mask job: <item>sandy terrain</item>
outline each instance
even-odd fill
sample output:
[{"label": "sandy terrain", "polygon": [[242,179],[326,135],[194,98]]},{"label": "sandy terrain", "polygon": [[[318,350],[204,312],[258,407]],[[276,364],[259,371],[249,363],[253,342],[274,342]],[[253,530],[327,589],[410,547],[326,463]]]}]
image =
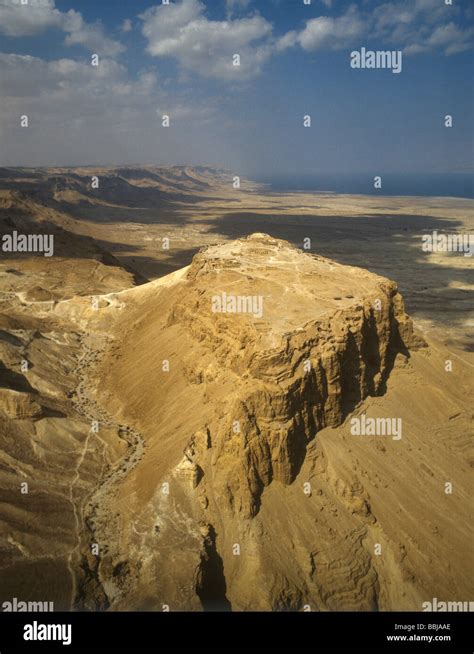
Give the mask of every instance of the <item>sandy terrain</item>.
[{"label": "sandy terrain", "polygon": [[[0,170],[0,220],[3,232],[55,233],[55,256],[3,253],[0,262],[0,382],[1,598],[54,600],[56,608],[183,610],[221,609],[246,610],[418,610],[434,597],[464,601],[472,598],[472,485],[470,481],[472,421],[468,399],[472,394],[472,258],[459,253],[426,253],[421,249],[421,235],[436,232],[465,234],[472,231],[473,201],[456,199],[274,194],[245,181],[235,190],[229,174],[201,169],[144,169]],[[359,417],[401,420],[402,437],[351,434],[351,419]],[[243,312],[214,311],[216,298],[256,298]],[[89,187],[92,175],[100,178],[99,190]]]}]

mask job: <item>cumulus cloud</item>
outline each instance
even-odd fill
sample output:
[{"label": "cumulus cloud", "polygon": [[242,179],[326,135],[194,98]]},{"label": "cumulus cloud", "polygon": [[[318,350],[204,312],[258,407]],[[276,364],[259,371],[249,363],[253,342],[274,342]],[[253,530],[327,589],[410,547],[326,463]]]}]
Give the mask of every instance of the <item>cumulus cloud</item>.
[{"label": "cumulus cloud", "polygon": [[[462,28],[453,21],[453,17],[461,17],[461,10],[442,4],[437,0],[398,0],[386,2],[370,10],[367,3],[353,4],[340,16],[321,15],[307,20],[304,27],[274,37],[272,24],[258,13],[241,16],[241,10],[251,11],[251,3],[247,0],[226,0],[228,18],[224,21],[210,20],[206,15],[206,6],[202,0],[180,0],[171,5],[158,5],[141,14],[142,31],[148,42],[147,51],[151,56],[174,58],[182,69],[208,77],[227,80],[249,79],[261,73],[264,65],[273,55],[298,46],[308,52],[349,48],[369,39],[403,48],[406,54],[415,54],[440,49],[446,54],[454,54],[472,46],[472,30]],[[233,66],[233,57],[237,53],[240,57],[240,66]],[[334,6],[332,0],[321,0],[327,8]],[[238,8],[239,18],[233,17]]]},{"label": "cumulus cloud", "polygon": [[[113,162],[136,163],[150,161],[199,163],[206,159],[219,163],[219,157],[225,157],[229,148],[225,146],[227,134],[220,126],[225,123],[220,99],[187,88],[181,89],[168,85],[152,70],[143,70],[132,75],[124,64],[102,56],[98,67],[92,66],[90,60],[66,58],[47,60],[32,56],[0,53],[0,142],[0,165],[26,165],[30,166],[59,165],[109,164]],[[30,123],[27,129],[20,127],[20,116],[27,114]],[[170,115],[171,127],[167,129],[162,126],[163,114]]]},{"label": "cumulus cloud", "polygon": [[337,49],[346,47],[352,43],[365,32],[365,22],[355,7],[350,7],[346,13],[339,17],[335,18],[324,16],[308,20],[305,29],[301,31],[297,38],[298,43],[307,51],[312,51],[320,49]]},{"label": "cumulus cloud", "polygon": [[169,113],[175,121],[190,116],[208,116],[215,110],[195,100],[191,102],[184,92],[181,96],[175,90],[171,96],[164,86],[160,87],[156,73],[152,71],[144,71],[132,78],[125,66],[112,59],[102,58],[98,67],[91,66],[90,62],[65,58],[49,61],[33,56],[0,53],[0,84],[3,105],[8,104],[19,111],[9,113],[16,117],[21,113],[30,113],[35,116],[35,123],[56,124],[60,116],[63,123],[75,118],[91,115],[100,116],[109,126],[115,122],[122,122],[125,116],[136,116],[140,125],[140,117],[152,117],[156,125],[156,114]]},{"label": "cumulus cloud", "polygon": [[[205,15],[206,6],[199,0],[189,0],[177,4],[157,6],[145,11],[140,17],[143,22],[142,31],[148,42],[148,52],[154,57],[174,57],[183,69],[196,72],[206,77],[212,77],[232,80],[253,77],[259,73],[263,65],[275,51],[271,23],[258,14],[248,17],[223,21],[209,20]],[[240,66],[235,66],[233,60],[235,54],[240,55]]]},{"label": "cumulus cloud", "polygon": [[[470,28],[463,28],[463,11],[461,7],[447,5],[437,0],[399,0],[401,1],[384,3],[374,10],[370,26],[372,34],[379,39],[402,48],[407,55],[438,51],[448,55],[463,51],[473,47],[474,30]],[[458,21],[459,25],[455,25],[454,18]]]},{"label": "cumulus cloud", "polygon": [[[104,99],[108,104],[107,113],[109,118],[123,106],[135,105],[149,95],[156,86],[156,77],[150,73],[144,73],[138,76],[136,80],[130,80],[126,68],[112,59],[102,58],[98,67],[94,67],[88,62],[65,58],[49,61],[36,57],[21,55],[0,53],[1,85],[3,103],[16,108],[23,113],[29,113],[35,117],[35,122],[45,122],[56,124],[60,116],[62,122],[78,116],[86,117],[88,113],[104,113]],[[13,111],[9,115],[19,115]]]},{"label": "cumulus cloud", "polygon": [[19,0],[0,0],[0,33],[12,37],[31,36],[52,28],[66,32],[65,45],[81,45],[91,51],[99,53],[105,56],[115,56],[124,50],[123,46],[118,42],[106,36],[100,22],[92,23],[85,22],[81,14],[73,9],[63,13],[55,7],[55,0],[31,0],[25,5]]},{"label": "cumulus cloud", "polygon": [[65,41],[65,45],[81,45],[94,52],[100,53],[106,56],[115,56],[124,50],[124,47],[118,42],[105,36],[102,26],[99,22],[93,23],[87,23],[83,20],[82,15],[74,10],[71,10],[63,15],[62,28],[67,34]]},{"label": "cumulus cloud", "polygon": [[59,10],[55,8],[55,4],[54,0],[32,0],[26,5],[22,5],[20,0],[0,0],[0,33],[13,37],[34,35],[52,27],[60,27],[63,16]]},{"label": "cumulus cloud", "polygon": [[463,30],[458,27],[452,22],[447,24],[437,27],[431,35],[426,40],[426,45],[431,48],[444,48],[447,55],[455,54],[466,50],[472,47],[472,43],[474,35],[474,28]]},{"label": "cumulus cloud", "polygon": [[304,29],[297,33],[291,32],[281,37],[277,44],[283,48],[298,44],[306,51],[341,49],[360,42],[363,37],[403,49],[406,54],[416,54],[438,50],[448,55],[464,51],[473,47],[474,29],[470,27],[463,27],[463,10],[459,7],[446,5],[438,0],[400,0],[381,4],[370,11],[362,5],[353,5],[343,14],[337,17],[321,16],[308,20]]}]

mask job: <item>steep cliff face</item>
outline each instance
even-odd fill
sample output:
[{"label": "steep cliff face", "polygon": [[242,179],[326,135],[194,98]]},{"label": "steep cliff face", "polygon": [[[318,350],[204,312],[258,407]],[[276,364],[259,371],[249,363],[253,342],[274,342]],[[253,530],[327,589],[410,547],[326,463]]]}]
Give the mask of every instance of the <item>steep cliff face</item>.
[{"label": "steep cliff face", "polygon": [[[187,334],[214,355],[212,368],[195,360],[193,376],[202,383],[233,375],[233,391],[211,429],[213,445],[212,467],[223,474],[215,476],[229,505],[246,518],[258,513],[262,490],[274,480],[289,484],[293,482],[305,457],[307,445],[322,428],[340,425],[348,413],[365,397],[383,393],[396,356],[419,343],[395,283],[357,269],[348,269],[318,257],[312,257],[268,236],[257,234],[228,246],[211,247],[196,256],[187,275],[189,283],[172,308],[167,324],[185,327]],[[231,309],[231,298],[249,298],[246,307],[259,306],[255,298],[261,298],[262,316],[252,313],[212,312],[213,298],[224,298]]]},{"label": "steep cliff face", "polygon": [[[419,474],[420,457],[434,456],[432,434],[450,428],[450,414],[462,414],[462,383],[447,390],[435,372],[442,358],[415,333],[395,283],[360,269],[343,266],[258,233],[245,239],[206,248],[195,257],[190,267],[160,281],[115,295],[114,302],[104,301],[90,319],[95,330],[107,330],[112,338],[98,366],[90,371],[88,391],[118,424],[127,425],[143,443],[138,457],[133,442],[122,473],[96,497],[92,523],[94,542],[105,544],[94,572],[113,609],[163,609],[303,610],[420,609],[423,598],[441,587],[435,566],[456,546],[464,511],[461,497],[452,498],[441,538],[430,545],[431,564],[423,563],[422,550],[433,536],[423,517],[433,511],[433,501],[414,502],[411,486]],[[404,420],[404,437],[400,442],[378,436],[362,439],[352,436],[348,421],[361,413]],[[465,456],[455,462],[447,455],[449,448],[436,454],[438,468],[431,481],[433,498],[444,480],[455,476],[460,488],[466,483]],[[440,580],[445,591],[468,588],[454,565]],[[450,398],[435,414],[431,408],[441,392]],[[421,395],[411,393],[428,379]]]}]

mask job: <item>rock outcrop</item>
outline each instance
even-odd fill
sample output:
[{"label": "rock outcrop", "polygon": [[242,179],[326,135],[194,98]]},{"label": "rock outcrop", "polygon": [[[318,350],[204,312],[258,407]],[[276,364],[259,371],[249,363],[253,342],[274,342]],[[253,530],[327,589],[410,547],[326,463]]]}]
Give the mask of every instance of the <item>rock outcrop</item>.
[{"label": "rock outcrop", "polygon": [[[322,428],[338,426],[364,397],[382,394],[397,354],[408,355],[408,348],[418,346],[421,340],[414,335],[412,322],[406,313],[395,283],[359,269],[345,267],[317,256],[311,256],[269,236],[254,233],[251,237],[223,246],[209,247],[196,256],[187,275],[188,282],[169,310],[168,327],[175,325],[186,329],[187,336],[212,353],[214,362],[196,360],[189,378],[194,383],[214,383],[223,375],[234,378],[234,388],[220,417],[210,426],[213,449],[211,464],[217,472],[223,471],[221,483],[226,499],[242,516],[251,517],[257,513],[263,488],[275,480],[288,484],[293,482],[305,457],[307,445]],[[226,312],[218,311],[218,299],[227,303]],[[262,315],[252,309],[260,303]],[[239,299],[246,312],[238,312]]]},{"label": "rock outcrop", "polygon": [[[143,440],[143,453],[113,489],[102,495],[101,521],[94,512],[94,542],[108,543],[94,573],[113,609],[196,610],[335,610],[418,609],[427,594],[451,591],[463,578],[454,561],[440,583],[439,563],[467,537],[452,527],[466,509],[461,498],[452,498],[441,540],[433,541],[423,517],[432,510],[432,501],[414,502],[411,486],[419,476],[420,457],[433,458],[432,432],[450,428],[449,415],[462,406],[462,388],[447,390],[436,374],[440,357],[414,330],[395,283],[364,270],[341,265],[262,234],[206,248],[198,253],[190,266],[168,277],[116,295],[114,303],[103,302],[90,324],[113,338],[92,374],[88,391],[119,423],[130,425]],[[360,413],[401,417],[405,436],[399,441],[378,437],[359,438],[351,434],[349,421]],[[428,481],[432,497],[443,480],[455,475],[461,487],[466,483],[464,465],[452,467],[448,450],[436,453],[439,469]],[[418,543],[430,544],[431,564],[427,566]],[[441,387],[449,397],[449,407],[434,400]],[[123,569],[119,585],[111,570]]]},{"label": "rock outcrop", "polygon": [[0,416],[5,418],[21,420],[33,419],[37,419],[42,416],[43,411],[41,405],[37,402],[32,394],[5,388],[0,388]]}]

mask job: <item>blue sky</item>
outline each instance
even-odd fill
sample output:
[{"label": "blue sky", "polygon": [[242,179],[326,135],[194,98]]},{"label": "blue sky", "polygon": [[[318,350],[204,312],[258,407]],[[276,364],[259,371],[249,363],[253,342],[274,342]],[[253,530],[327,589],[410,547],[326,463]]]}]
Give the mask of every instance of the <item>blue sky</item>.
[{"label": "blue sky", "polygon": [[[469,0],[403,0],[347,2],[343,0],[311,0],[310,6],[299,0],[176,0],[168,6],[146,0],[29,0],[25,7],[17,0],[0,0],[0,165],[161,164],[196,164],[221,166],[249,176],[306,175],[314,173],[453,172],[472,171],[474,9]],[[390,69],[351,69],[351,52],[362,49],[402,52],[402,70],[398,75]],[[444,115],[453,115],[453,128],[444,127]],[[99,67],[91,66],[91,54],[99,54]],[[20,127],[20,115],[28,115],[28,128]],[[303,127],[303,116],[311,115],[311,127]],[[170,116],[170,127],[162,127],[162,116]],[[240,54],[240,66],[233,66],[233,54]]]}]

